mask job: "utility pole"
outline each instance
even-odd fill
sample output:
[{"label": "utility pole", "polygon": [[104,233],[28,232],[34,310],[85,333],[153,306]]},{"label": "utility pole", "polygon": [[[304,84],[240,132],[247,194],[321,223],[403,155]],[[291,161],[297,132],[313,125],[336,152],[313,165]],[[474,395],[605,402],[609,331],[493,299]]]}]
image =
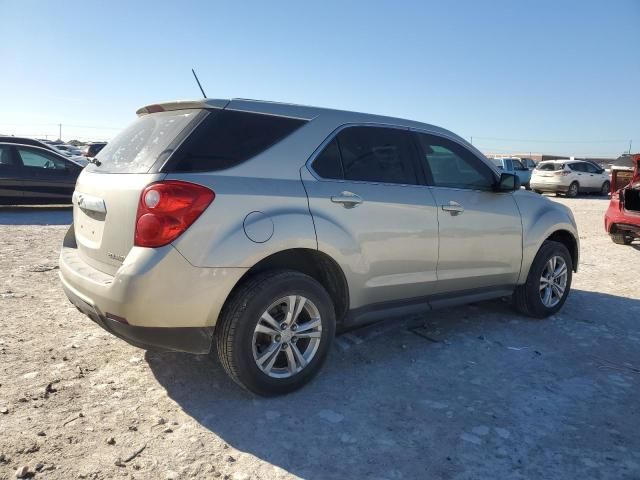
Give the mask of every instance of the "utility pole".
[{"label": "utility pole", "polygon": [[632,144],[632,138],[629,142],[629,152],[627,153],[631,154]]},{"label": "utility pole", "polygon": [[59,140],[61,140],[61,135],[62,125],[60,122],[59,127]]},{"label": "utility pole", "polygon": [[471,145],[473,145],[473,138],[471,135],[470,140]]}]

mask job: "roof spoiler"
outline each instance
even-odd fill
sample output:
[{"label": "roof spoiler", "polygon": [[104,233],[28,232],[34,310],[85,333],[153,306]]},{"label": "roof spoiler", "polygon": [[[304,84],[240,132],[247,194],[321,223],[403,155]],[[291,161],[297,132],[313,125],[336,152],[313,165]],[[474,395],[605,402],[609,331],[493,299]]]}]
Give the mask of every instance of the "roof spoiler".
[{"label": "roof spoiler", "polygon": [[201,99],[203,100],[188,101],[190,100],[167,102],[149,105],[139,108],[136,112],[137,116],[142,116],[148,114],[168,111],[172,111],[190,109],[224,109],[231,100],[221,99]]}]

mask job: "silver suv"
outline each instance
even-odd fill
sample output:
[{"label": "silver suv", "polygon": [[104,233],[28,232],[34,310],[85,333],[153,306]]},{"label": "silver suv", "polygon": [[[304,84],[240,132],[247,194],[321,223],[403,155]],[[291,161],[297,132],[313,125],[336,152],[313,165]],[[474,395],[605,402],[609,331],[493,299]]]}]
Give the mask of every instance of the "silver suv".
[{"label": "silver suv", "polygon": [[320,370],[337,329],[452,305],[510,296],[519,312],[542,318],[560,310],[567,297],[579,255],[578,232],[570,210],[541,196],[520,189],[516,176],[500,172],[478,150],[451,132],[428,124],[380,116],[263,101],[210,99],[202,101],[165,103],[141,108],[136,121],[105,146],[78,178],[73,198],[75,219],[65,238],[60,257],[60,279],[69,300],[101,327],[137,346],[205,354],[213,348],[229,375],[242,386],[261,395],[283,394],[302,386]]}]

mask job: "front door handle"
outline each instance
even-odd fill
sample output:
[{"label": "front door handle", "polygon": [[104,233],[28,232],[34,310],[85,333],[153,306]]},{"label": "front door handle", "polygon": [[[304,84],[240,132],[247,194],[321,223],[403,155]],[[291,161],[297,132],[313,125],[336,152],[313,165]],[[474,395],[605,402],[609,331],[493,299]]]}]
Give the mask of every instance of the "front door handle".
[{"label": "front door handle", "polygon": [[363,199],[355,193],[347,191],[343,191],[338,195],[332,196],[331,199],[332,202],[342,204],[346,208],[352,208],[362,203],[363,203]]},{"label": "front door handle", "polygon": [[464,212],[464,207],[458,203],[454,201],[449,201],[449,203],[441,206],[442,210],[448,212],[453,216],[460,214]]}]

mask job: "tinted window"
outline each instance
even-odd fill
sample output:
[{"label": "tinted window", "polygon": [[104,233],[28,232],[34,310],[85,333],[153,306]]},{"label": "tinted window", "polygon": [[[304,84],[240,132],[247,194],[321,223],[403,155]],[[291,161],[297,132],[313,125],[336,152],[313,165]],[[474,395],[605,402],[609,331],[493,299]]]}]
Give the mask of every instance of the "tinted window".
[{"label": "tinted window", "polygon": [[547,171],[551,171],[560,170],[564,168],[564,164],[557,163],[551,162],[545,162],[543,163],[539,163],[536,168],[538,170]]},{"label": "tinted window", "polygon": [[418,184],[415,166],[415,151],[410,134],[402,130],[378,127],[351,127],[341,131],[337,136],[344,172],[344,180],[404,184]]},{"label": "tinted window", "polygon": [[334,138],[315,159],[312,165],[315,172],[321,177],[328,179],[343,179],[343,174],[339,150],[336,138]]},{"label": "tinted window", "polygon": [[209,114],[205,120],[198,126],[178,152],[177,159],[167,166],[167,170],[176,171],[210,171],[226,169],[237,165],[257,155],[283,139],[304,124],[306,121],[292,118],[227,110],[223,110]]},{"label": "tinted window", "polygon": [[23,163],[24,167],[32,167],[52,169],[56,169],[60,170],[66,168],[66,162],[47,154],[19,148],[18,151]]},{"label": "tinted window", "polygon": [[513,168],[516,170],[524,170],[528,169],[517,159],[514,159],[512,160],[513,164]]},{"label": "tinted window", "polygon": [[147,173],[162,153],[168,156],[171,152],[168,148],[176,138],[196,117],[200,110],[193,109],[156,113],[141,116],[127,128],[120,133],[103,148],[96,157],[100,162],[100,166],[92,164],[87,165],[88,170],[100,173]]},{"label": "tinted window", "polygon": [[491,190],[495,182],[495,176],[488,166],[472,153],[457,143],[440,137],[423,134],[418,134],[419,141],[423,152],[425,166],[433,185],[443,187],[487,190]]},{"label": "tinted window", "polygon": [[585,165],[581,163],[572,163],[574,164],[569,164],[569,168],[574,171],[581,172],[586,172]]},{"label": "tinted window", "polygon": [[586,163],[584,164],[587,172],[592,173],[599,173],[600,171],[600,169],[594,165],[589,163]]}]

